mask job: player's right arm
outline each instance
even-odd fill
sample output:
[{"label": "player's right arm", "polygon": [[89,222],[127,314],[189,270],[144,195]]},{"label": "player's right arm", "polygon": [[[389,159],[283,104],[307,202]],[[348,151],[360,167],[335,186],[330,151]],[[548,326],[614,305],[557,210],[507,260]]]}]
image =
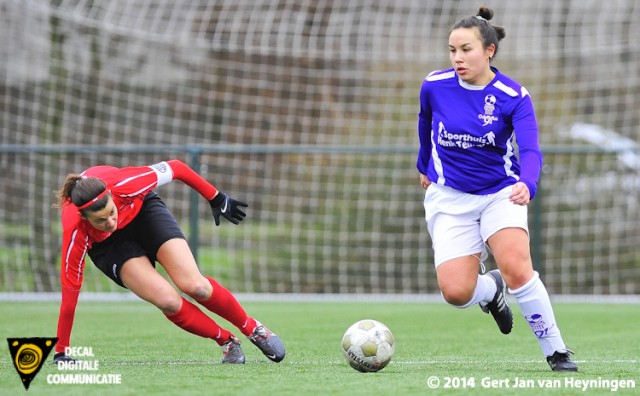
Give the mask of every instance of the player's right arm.
[{"label": "player's right arm", "polygon": [[[431,139],[432,123],[432,113],[427,86],[427,79],[425,79],[421,88],[419,101],[420,103],[420,107],[418,115],[418,134],[420,145],[417,162],[417,167],[421,175],[426,177],[432,149]],[[421,178],[421,185],[426,189],[422,176]]]},{"label": "player's right arm", "polygon": [[420,111],[418,114],[418,137],[420,140],[420,149],[418,156],[417,167],[421,174],[426,175],[429,165],[429,161],[431,158],[431,105],[429,102],[429,94],[427,90],[427,80],[425,79],[420,90]]},{"label": "player's right arm", "polygon": [[60,271],[62,291],[61,302],[58,322],[57,333],[58,341],[56,345],[56,353],[64,353],[66,347],[70,347],[70,338],[73,325],[78,298],[83,279],[83,274],[85,263],[85,258],[88,248],[88,236],[77,220],[78,216],[77,211],[73,205],[63,208],[62,220],[63,230],[61,264]]}]

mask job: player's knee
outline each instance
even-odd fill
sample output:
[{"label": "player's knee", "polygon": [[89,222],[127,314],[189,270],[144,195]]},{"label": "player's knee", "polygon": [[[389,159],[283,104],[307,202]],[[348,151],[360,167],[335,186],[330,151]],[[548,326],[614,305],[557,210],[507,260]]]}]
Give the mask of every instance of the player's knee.
[{"label": "player's knee", "polygon": [[168,314],[173,314],[177,313],[180,309],[182,304],[182,299],[177,293],[175,294],[172,293],[171,295],[158,296],[154,302],[154,305],[160,309],[163,313]]},{"label": "player's knee", "polygon": [[470,301],[473,296],[473,290],[467,290],[466,288],[458,287],[446,287],[441,289],[441,293],[444,300],[449,304],[458,307],[462,307]]},{"label": "player's knee", "polygon": [[512,290],[515,290],[520,288],[526,284],[532,279],[534,274],[533,270],[529,271],[521,271],[516,273],[512,273],[507,276],[502,275],[508,288]]},{"label": "player's knee", "polygon": [[203,278],[202,280],[194,281],[180,287],[181,291],[198,301],[203,301],[210,297],[211,293],[211,287],[210,283]]},{"label": "player's knee", "polygon": [[501,274],[508,288],[513,289],[517,289],[526,284],[534,276],[534,271],[529,261],[525,260],[519,260],[502,264],[501,263],[500,270]]}]

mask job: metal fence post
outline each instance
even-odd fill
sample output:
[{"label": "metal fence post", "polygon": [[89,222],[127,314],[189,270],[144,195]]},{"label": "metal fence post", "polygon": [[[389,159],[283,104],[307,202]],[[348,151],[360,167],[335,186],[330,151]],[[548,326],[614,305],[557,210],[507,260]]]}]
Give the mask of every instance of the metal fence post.
[{"label": "metal fence post", "polygon": [[529,227],[530,237],[531,253],[534,270],[538,271],[541,277],[542,275],[542,268],[545,268],[542,264],[543,257],[542,250],[542,217],[543,203],[542,205],[543,196],[542,179],[539,179],[537,187],[537,192],[536,196],[533,200],[533,210],[532,227]]},{"label": "metal fence post", "polygon": [[[191,248],[191,250],[196,261],[198,264],[199,233],[199,227],[198,204],[200,200],[200,196],[196,190],[190,189],[189,220],[189,229],[188,242]],[[189,158],[189,166],[198,173],[200,172],[201,150],[194,146],[187,147]]]}]

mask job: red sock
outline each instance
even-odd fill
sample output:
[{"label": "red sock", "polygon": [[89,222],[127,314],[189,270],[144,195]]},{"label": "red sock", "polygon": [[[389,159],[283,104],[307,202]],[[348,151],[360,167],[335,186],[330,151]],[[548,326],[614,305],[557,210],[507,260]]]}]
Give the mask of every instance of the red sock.
[{"label": "red sock", "polygon": [[182,329],[196,335],[206,338],[211,338],[220,345],[227,341],[232,334],[228,331],[221,327],[211,318],[205,314],[196,306],[187,300],[183,298],[180,310],[174,314],[164,314],[168,319]]},{"label": "red sock", "polygon": [[222,286],[211,277],[204,276],[209,281],[213,287],[213,291],[211,297],[207,300],[198,302],[211,311],[225,319],[237,327],[244,335],[248,336],[252,334],[256,326],[256,321],[252,317],[248,316],[243,308],[231,292]]}]

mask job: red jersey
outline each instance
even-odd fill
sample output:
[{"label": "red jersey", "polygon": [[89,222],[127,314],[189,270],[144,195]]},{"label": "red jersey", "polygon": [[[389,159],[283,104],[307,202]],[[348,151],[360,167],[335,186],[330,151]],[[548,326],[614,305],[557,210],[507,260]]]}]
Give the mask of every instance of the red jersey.
[{"label": "red jersey", "polygon": [[[148,166],[118,168],[110,166],[94,166],[82,172],[82,176],[99,178],[106,183],[118,212],[117,230],[126,227],[139,213],[146,195],[155,188],[177,179],[184,182],[209,201],[217,194],[217,189],[180,160],[172,160]],[[61,263],[62,299],[58,327],[58,342],[55,350],[62,353],[68,345],[79,291],[82,285],[86,254],[94,242],[100,242],[108,238],[112,233],[99,231],[81,216],[77,207],[69,201],[62,206],[62,230],[63,228]]]}]

